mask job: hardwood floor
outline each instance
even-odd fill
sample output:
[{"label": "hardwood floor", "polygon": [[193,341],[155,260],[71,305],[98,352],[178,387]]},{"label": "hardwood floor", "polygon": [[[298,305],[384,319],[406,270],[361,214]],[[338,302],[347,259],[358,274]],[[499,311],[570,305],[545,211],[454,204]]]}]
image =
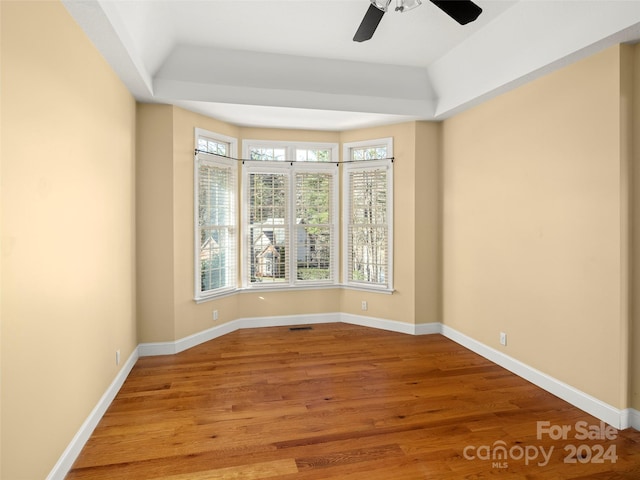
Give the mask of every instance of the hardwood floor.
[{"label": "hardwood floor", "polygon": [[[412,336],[344,324],[313,325],[312,330],[291,330],[286,327],[241,330],[173,356],[141,357],[76,462],[66,479],[152,479],[175,480],[234,479],[341,479],[348,480],[481,479],[497,477],[507,479],[640,479],[640,431],[602,431],[600,421],[440,335]],[[546,432],[538,435],[537,422],[548,422],[549,431],[568,427],[567,439],[552,440]],[[575,437],[585,430],[615,438],[583,440]]]}]

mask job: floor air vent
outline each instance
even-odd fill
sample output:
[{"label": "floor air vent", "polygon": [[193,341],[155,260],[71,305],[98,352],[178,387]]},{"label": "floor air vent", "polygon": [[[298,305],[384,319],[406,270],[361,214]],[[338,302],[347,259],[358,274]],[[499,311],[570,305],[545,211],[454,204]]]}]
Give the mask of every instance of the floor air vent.
[{"label": "floor air vent", "polygon": [[312,330],[313,328],[310,326],[303,326],[299,327],[290,327],[289,330],[292,331],[308,330]]}]

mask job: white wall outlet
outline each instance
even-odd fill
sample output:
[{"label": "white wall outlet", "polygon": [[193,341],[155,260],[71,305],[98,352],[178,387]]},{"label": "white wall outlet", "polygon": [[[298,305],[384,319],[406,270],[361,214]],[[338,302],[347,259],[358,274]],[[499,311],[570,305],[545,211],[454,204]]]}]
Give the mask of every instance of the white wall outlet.
[{"label": "white wall outlet", "polygon": [[508,345],[507,344],[507,334],[504,332],[500,332],[500,344],[504,346]]},{"label": "white wall outlet", "polygon": [[363,311],[367,311],[368,309],[368,305],[367,301],[363,300],[361,303],[361,310]]},{"label": "white wall outlet", "polygon": [[116,350],[115,354],[116,366],[119,365],[120,361],[120,350]]},{"label": "white wall outlet", "polygon": [[213,310],[213,320],[216,321],[217,321],[219,317],[218,312],[218,310]]}]

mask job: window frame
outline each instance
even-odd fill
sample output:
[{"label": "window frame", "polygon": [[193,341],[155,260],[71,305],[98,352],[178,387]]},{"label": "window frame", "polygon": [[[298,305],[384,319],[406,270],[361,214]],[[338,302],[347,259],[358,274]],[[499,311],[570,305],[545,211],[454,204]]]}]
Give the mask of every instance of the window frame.
[{"label": "window frame", "polygon": [[[342,261],[342,283],[345,287],[360,290],[390,293],[394,292],[394,249],[393,214],[394,210],[393,173],[393,137],[345,143],[343,145],[342,200],[342,243],[341,247]],[[386,170],[387,196],[386,212],[387,224],[387,284],[370,283],[372,282],[350,280],[349,261],[351,254],[349,238],[350,214],[352,200],[350,195],[351,189],[349,173],[353,171],[359,171],[376,170],[382,168]],[[386,158],[377,160],[352,160],[352,151],[361,148],[373,148],[382,146],[386,147]]]},{"label": "window frame", "polygon": [[[240,230],[242,231],[241,250],[241,288],[254,291],[261,290],[291,290],[336,287],[340,285],[339,270],[341,255],[340,249],[339,192],[340,176],[338,166],[338,144],[333,143],[245,140],[243,144],[243,159],[251,159],[251,148],[285,148],[286,156],[285,160],[253,160],[245,162],[242,169],[241,208]],[[249,243],[249,217],[251,203],[249,197],[249,174],[254,173],[286,173],[289,187],[287,211],[289,215],[288,222],[289,234],[287,248],[289,252],[296,252],[297,221],[296,216],[296,173],[301,172],[318,172],[331,174],[333,178],[331,190],[331,218],[330,227],[332,232],[330,262],[330,280],[298,280],[297,275],[297,262],[288,262],[288,281],[266,284],[258,284],[250,281],[251,256],[251,247]],[[298,149],[331,151],[331,160],[322,162],[314,161],[296,161],[296,153]]]},{"label": "window frame", "polygon": [[[201,152],[195,152],[194,157],[193,175],[194,203],[193,213],[194,235],[193,249],[194,261],[194,299],[197,303],[233,293],[238,290],[238,261],[239,257],[238,250],[238,207],[237,203],[238,195],[238,167],[236,159],[238,142],[236,138],[195,127],[194,136],[195,151],[198,151],[198,140],[202,137],[228,145],[229,149],[226,156],[213,153]],[[211,290],[202,291],[201,284],[200,232],[199,217],[199,204],[200,182],[199,167],[203,163],[222,166],[231,170],[232,191],[230,193],[230,206],[232,223],[229,227],[232,231],[231,250],[229,255],[232,260],[232,269],[229,273],[230,281],[229,285]]]},{"label": "window frame", "polygon": [[[194,161],[194,300],[199,303],[245,290],[257,291],[264,290],[301,290],[329,288],[344,288],[392,294],[394,290],[393,275],[394,270],[393,227],[394,196],[393,191],[393,137],[345,143],[341,144],[342,160],[338,156],[340,145],[336,143],[300,142],[261,140],[246,140],[242,142],[243,158],[249,160],[251,148],[284,148],[286,153],[285,160],[244,161],[238,157],[238,139],[195,127],[195,148],[197,152],[199,138],[203,137],[215,142],[227,144],[229,148],[226,156],[210,153],[195,153]],[[288,246],[289,251],[296,251],[297,220],[296,207],[296,173],[307,171],[329,172],[333,177],[332,186],[330,262],[331,278],[327,280],[297,280],[297,262],[290,262],[288,266],[289,280],[281,283],[255,285],[249,282],[250,261],[248,213],[251,204],[248,198],[248,175],[252,172],[287,172],[289,185],[288,204],[290,231]],[[385,285],[349,280],[349,212],[351,204],[349,173],[355,170],[379,169],[386,168],[387,192],[386,216],[387,220],[387,266],[388,280]],[[201,291],[200,235],[199,217],[199,174],[200,156],[207,157],[206,161],[217,162],[233,170],[232,212],[233,221],[233,270],[230,285],[205,292]],[[379,147],[386,147],[386,158],[378,160],[351,160],[351,153],[354,149]],[[317,150],[331,150],[331,161],[296,161],[296,149]]]}]

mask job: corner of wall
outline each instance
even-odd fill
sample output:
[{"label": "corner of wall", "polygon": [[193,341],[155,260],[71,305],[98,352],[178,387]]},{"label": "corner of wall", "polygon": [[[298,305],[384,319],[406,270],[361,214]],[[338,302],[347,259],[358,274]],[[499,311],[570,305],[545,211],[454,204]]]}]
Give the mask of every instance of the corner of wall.
[{"label": "corner of wall", "polygon": [[149,104],[137,103],[136,122],[136,260],[137,279],[136,283],[137,299],[138,338],[140,342],[149,342],[175,340],[173,277],[173,230],[173,107],[169,105]]},{"label": "corner of wall", "polygon": [[415,222],[415,301],[416,323],[420,324],[438,322],[442,321],[442,296],[441,292],[442,276],[442,263],[441,240],[442,232],[441,165],[441,123],[422,121],[415,123],[415,173],[413,181],[415,182]]},{"label": "corner of wall", "polygon": [[[630,276],[630,297],[631,303],[630,308],[629,343],[627,347],[629,352],[629,404],[636,412],[640,411],[640,280],[640,145],[640,136],[633,134],[640,124],[640,45],[627,46],[630,51],[632,70],[631,76],[632,80],[632,123],[629,127],[630,135],[633,141],[630,165],[631,177],[630,193],[631,197],[630,218],[630,234],[631,238],[630,255],[630,263],[631,267]],[[636,420],[640,417],[635,415]]]}]

